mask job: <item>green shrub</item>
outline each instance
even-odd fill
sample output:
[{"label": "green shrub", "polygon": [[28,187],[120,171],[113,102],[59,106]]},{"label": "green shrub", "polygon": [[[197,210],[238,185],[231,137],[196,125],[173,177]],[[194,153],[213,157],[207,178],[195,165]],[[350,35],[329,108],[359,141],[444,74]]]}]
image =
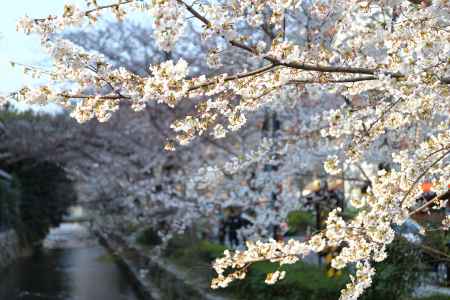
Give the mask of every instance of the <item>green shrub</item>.
[{"label": "green shrub", "polygon": [[201,259],[205,261],[210,262],[219,257],[223,255],[224,251],[227,249],[224,245],[213,243],[209,241],[205,240],[201,240],[195,248],[198,252],[197,252]]},{"label": "green shrub", "polygon": [[[342,275],[336,278],[327,277],[324,268],[300,262],[293,265],[287,265],[280,268],[287,272],[285,278],[274,285],[265,285],[266,274],[278,270],[278,265],[267,262],[260,262],[250,266],[246,279],[234,282],[227,288],[219,292],[221,293],[230,294],[238,299],[265,300],[297,299],[308,300],[339,300],[340,291],[349,281],[348,271],[344,271]],[[388,248],[388,258],[383,262],[375,265],[377,272],[373,279],[373,284],[364,294],[360,300],[397,300],[412,299],[411,295],[420,280],[423,271],[422,256],[420,249],[399,236]],[[174,237],[170,243],[170,259],[176,263],[202,274],[205,278],[205,282],[215,275],[211,267],[211,262],[216,258],[222,256],[226,247],[209,241],[194,241],[187,235]],[[450,299],[450,298],[425,298],[419,300],[437,300]]]},{"label": "green shrub", "polygon": [[293,211],[288,214],[287,221],[289,228],[289,234],[295,234],[300,232],[304,232],[306,230],[307,226],[314,226],[315,222],[315,220],[314,216],[311,212],[299,211]]},{"label": "green shrub", "polygon": [[412,244],[402,237],[397,237],[394,241],[388,248],[388,258],[384,261],[375,265],[377,272],[373,279],[372,286],[366,291],[361,300],[376,300],[380,299],[387,300],[410,299],[412,293],[419,283],[423,271],[422,256],[421,250],[416,246]]},{"label": "green shrub", "polygon": [[342,216],[345,220],[351,220],[355,218],[359,212],[359,209],[357,209],[350,207],[348,207],[343,211]]},{"label": "green shrub", "polygon": [[[447,243],[449,242],[449,238],[447,233],[443,231],[428,231],[426,235],[423,238],[423,243],[429,247],[442,252],[446,253],[448,252],[448,248]],[[434,227],[439,227],[436,225],[434,225]]]},{"label": "green shrub", "polygon": [[[339,298],[340,290],[348,280],[347,272],[337,278],[328,278],[325,274],[325,270],[321,268],[300,262],[294,265],[283,266],[282,270],[287,270],[286,278],[274,285],[269,285],[265,284],[266,274],[277,270],[277,265],[266,262],[260,262],[251,266],[248,277],[243,280],[231,284],[229,288],[218,291],[222,294],[230,294],[238,299],[266,300],[285,299],[326,300],[335,300]],[[169,244],[170,251],[166,253],[173,262],[205,276],[205,282],[208,282],[215,275],[211,267],[211,263],[215,258],[220,257],[227,248],[225,246],[204,240],[195,242],[186,235],[174,237]]]},{"label": "green shrub", "polygon": [[19,184],[17,178],[13,177],[12,181],[0,180],[0,228],[15,228],[19,219],[19,213],[18,208],[20,200],[20,196]]},{"label": "green shrub", "polygon": [[169,241],[167,245],[164,250],[164,255],[167,257],[172,257],[176,256],[177,258],[181,253],[184,257],[183,251],[189,251],[190,248],[196,243],[189,235],[185,233],[186,234],[178,234],[173,236]]},{"label": "green shrub", "polygon": [[197,241],[190,239],[188,234],[184,235],[178,235],[172,238],[165,250],[165,256],[168,257],[177,264],[190,269],[203,269],[204,274],[208,277],[212,277],[212,271],[211,264],[214,259],[221,256],[227,248],[225,246],[205,240]]},{"label": "green shrub", "polygon": [[0,110],[0,122],[2,122],[6,123],[18,120],[31,121],[33,121],[37,119],[49,118],[49,116],[47,115],[40,115],[35,113],[31,110],[20,112],[13,109],[8,109],[4,110]]},{"label": "green shrub", "polygon": [[161,244],[162,241],[158,234],[158,232],[151,227],[148,227],[140,232],[136,238],[136,242],[142,245],[149,246],[155,246]]},{"label": "green shrub", "polygon": [[287,299],[322,300],[335,300],[339,298],[340,292],[348,280],[348,276],[346,272],[338,278],[328,278],[325,274],[325,270],[316,266],[310,265],[300,262],[293,265],[284,266],[280,269],[286,271],[286,278],[278,282],[274,285],[268,285],[264,283],[267,273],[275,271],[278,266],[267,262],[261,262],[252,266],[248,275],[244,280],[232,284],[227,290],[237,295],[238,299],[250,299],[254,300],[265,299]]}]

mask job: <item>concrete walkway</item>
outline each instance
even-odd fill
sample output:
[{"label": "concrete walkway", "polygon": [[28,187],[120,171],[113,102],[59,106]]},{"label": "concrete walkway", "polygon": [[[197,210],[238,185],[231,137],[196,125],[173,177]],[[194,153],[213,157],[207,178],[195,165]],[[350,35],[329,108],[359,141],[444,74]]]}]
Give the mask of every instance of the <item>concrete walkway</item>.
[{"label": "concrete walkway", "polygon": [[430,296],[436,294],[448,295],[450,300],[450,288],[436,286],[430,285],[422,285],[416,289],[414,293],[416,297],[423,297]]}]

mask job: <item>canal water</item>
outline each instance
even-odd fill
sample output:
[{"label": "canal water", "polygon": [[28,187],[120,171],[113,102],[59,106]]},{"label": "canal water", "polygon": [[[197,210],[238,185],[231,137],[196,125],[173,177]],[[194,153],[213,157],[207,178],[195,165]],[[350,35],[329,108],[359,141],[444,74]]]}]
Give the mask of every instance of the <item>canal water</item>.
[{"label": "canal water", "polygon": [[44,243],[43,249],[37,252],[33,256],[20,259],[5,270],[0,271],[0,300],[129,300],[138,300],[132,287],[125,276],[105,249],[100,246],[84,227],[78,224],[63,224],[58,228],[52,230]]}]

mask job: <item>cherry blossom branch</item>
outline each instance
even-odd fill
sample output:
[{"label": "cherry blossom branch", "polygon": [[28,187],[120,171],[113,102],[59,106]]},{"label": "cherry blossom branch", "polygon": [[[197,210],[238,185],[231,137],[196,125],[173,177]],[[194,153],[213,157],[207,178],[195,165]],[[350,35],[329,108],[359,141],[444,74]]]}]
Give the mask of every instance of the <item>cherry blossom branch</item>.
[{"label": "cherry blossom branch", "polygon": [[398,98],[398,99],[390,104],[380,115],[374,122],[372,122],[366,132],[368,135],[370,132],[377,123],[382,119],[383,119],[386,114],[390,111],[399,103],[405,99],[402,98]]},{"label": "cherry blossom branch", "polygon": [[[377,75],[381,70],[376,69],[335,66],[313,65],[296,62],[283,62],[277,58],[271,55],[266,55],[262,57],[271,62],[276,66],[283,66],[291,68],[304,70],[309,71],[314,71],[328,73],[341,73],[358,74]],[[177,0],[180,4],[184,5],[189,12],[196,18],[209,27],[211,24],[209,20],[202,15],[191,6],[181,0]],[[253,54],[258,55],[258,53],[252,48],[244,44],[234,40],[230,40],[230,45],[240,48],[249,52]],[[378,79],[374,76],[372,77],[368,77],[357,79],[353,81],[350,79],[345,79],[341,82],[351,82],[369,80],[374,80]],[[399,73],[387,72],[385,73],[392,77],[397,79],[406,77],[404,75]],[[440,79],[441,83],[446,84],[450,84],[450,78],[444,78],[446,77]]]},{"label": "cherry blossom branch", "polygon": [[[106,9],[115,8],[117,8],[122,5],[129,4],[133,2],[135,2],[135,0],[123,0],[123,2],[118,1],[120,2],[114,4],[104,5],[95,7],[95,8],[84,11],[84,16],[88,16],[94,12]],[[47,20],[52,20],[56,18],[52,16],[50,16],[46,18],[37,18],[33,20],[33,21],[37,23],[39,22],[43,22]]]},{"label": "cherry blossom branch", "polygon": [[420,249],[421,248],[425,251],[430,253],[431,254],[435,254],[440,256],[440,258],[448,262],[450,262],[450,255],[446,254],[446,253],[428,246],[424,245],[420,245]]},{"label": "cherry blossom branch", "polygon": [[[276,67],[272,64],[270,64],[260,68],[246,72],[244,72],[229,76],[225,77],[224,82],[226,82],[244,78],[262,74]],[[202,88],[215,84],[217,84],[217,80],[210,80],[210,81],[194,86],[189,89],[189,91],[192,91],[197,89]]]},{"label": "cherry blossom branch", "polygon": [[128,4],[136,1],[134,0],[123,0],[123,2],[120,2],[120,1],[117,3],[108,5],[98,6],[92,9],[85,11],[85,15],[87,16],[92,13],[96,11],[103,10],[103,9],[116,8],[122,5]]},{"label": "cherry blossom branch", "polygon": [[[275,65],[278,65],[301,70],[322,72],[327,73],[341,73],[358,74],[377,75],[381,70],[375,69],[363,68],[359,68],[336,66],[314,65],[307,64],[295,62],[282,62],[278,59],[272,56],[268,55],[263,57],[270,61]],[[400,73],[386,72],[385,73],[393,78],[400,79],[406,76]],[[450,78],[444,77],[439,79],[442,84],[450,84]],[[374,75],[373,78],[369,76],[356,81],[371,80],[375,80],[377,79]],[[348,82],[353,82],[350,78]]]},{"label": "cherry blossom branch", "polygon": [[126,99],[130,99],[130,97],[123,95],[101,95],[103,96],[95,95],[87,95],[77,94],[73,94],[60,93],[58,96],[69,99],[69,98],[74,99],[90,99],[95,98],[103,100],[113,100]]},{"label": "cherry blossom branch", "polygon": [[410,213],[407,215],[410,217],[421,211],[426,208],[431,204],[435,202],[435,201],[440,199],[442,196],[446,194],[445,192],[444,194],[437,196],[439,195],[437,195],[430,200],[425,203],[416,209],[414,210]]},{"label": "cherry blossom branch", "polygon": [[[428,171],[436,165],[448,155],[450,154],[450,150],[448,150],[424,170],[416,179],[413,183],[410,188],[404,196],[402,200],[401,199],[401,203],[403,203],[418,183],[428,172]],[[436,197],[435,197],[429,201],[411,213],[410,212],[410,216],[426,207],[427,206],[434,201]]]},{"label": "cherry blossom branch", "polygon": [[302,84],[319,83],[323,84],[332,83],[347,83],[358,82],[363,81],[378,80],[378,78],[374,76],[363,76],[359,77],[348,78],[338,79],[332,79],[328,80],[324,79],[325,80],[320,79],[314,80],[316,79],[306,80],[292,80],[287,83],[290,84]]},{"label": "cherry blossom branch", "polygon": [[[183,5],[193,16],[199,20],[208,27],[211,27],[211,22],[205,17],[198,12],[190,5],[181,0],[177,0],[177,2]],[[234,40],[230,40],[232,41],[229,41],[231,45],[242,49],[253,54],[257,54],[257,52],[252,48],[240,42]]]},{"label": "cherry blossom branch", "polygon": [[372,122],[369,126],[369,128],[365,128],[367,127],[363,124],[363,127],[365,135],[360,136],[358,140],[355,144],[359,145],[360,144],[363,142],[365,137],[370,137],[370,133],[371,131],[375,126],[375,125],[383,119],[389,111],[390,111],[400,102],[404,100],[403,98],[398,98],[397,100],[389,104],[389,106],[384,110],[381,113],[377,118],[377,119]]}]

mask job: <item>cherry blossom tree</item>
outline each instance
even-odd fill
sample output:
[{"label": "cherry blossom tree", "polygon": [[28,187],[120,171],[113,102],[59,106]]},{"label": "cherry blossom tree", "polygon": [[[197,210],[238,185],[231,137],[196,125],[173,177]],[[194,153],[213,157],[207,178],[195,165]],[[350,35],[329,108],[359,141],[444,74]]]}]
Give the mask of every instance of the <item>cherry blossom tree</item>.
[{"label": "cherry blossom tree", "polygon": [[[104,220],[101,225],[112,222],[125,228],[137,225],[161,227],[157,224],[171,224],[178,231],[190,225],[192,220],[211,214],[211,210],[218,202],[211,198],[205,199],[203,191],[190,190],[186,195],[183,190],[191,171],[207,161],[216,161],[225,154],[235,156],[242,151],[234,146],[232,150],[229,144],[244,141],[254,134],[254,130],[242,131],[221,141],[205,136],[196,142],[191,144],[189,148],[197,148],[195,152],[190,150],[171,152],[161,151],[165,138],[170,137],[170,125],[177,117],[195,110],[194,103],[187,103],[172,109],[149,103],[138,115],[131,115],[123,110],[115,114],[121,114],[120,121],[114,118],[112,122],[121,122],[113,129],[105,130],[106,136],[126,128],[132,128],[126,135],[136,137],[153,136],[152,143],[148,143],[144,137],[141,142],[143,149],[136,148],[128,150],[136,157],[146,158],[147,163],[142,165],[140,170],[135,170],[134,181],[122,179],[115,197],[111,197],[111,189],[102,189],[102,195],[107,201],[91,201],[85,204],[92,207],[97,203],[102,211],[109,210],[113,212],[108,216],[109,222],[100,216],[98,220]],[[148,29],[141,24],[109,21],[106,26],[88,33],[81,31],[72,31],[63,36],[87,49],[105,55],[115,68],[122,67],[137,75],[148,72],[148,63],[158,63],[169,57],[180,57],[196,65],[198,70],[208,70],[206,59],[201,57],[202,53],[201,49],[186,53],[184,48],[165,53],[157,48]],[[114,185],[117,181],[116,177],[111,175],[117,173],[107,170],[103,179],[112,182],[104,186]],[[124,165],[120,169],[132,174],[131,168]],[[191,31],[189,39],[194,40],[198,33]],[[142,62],[134,53],[144,53]],[[129,37],[126,43],[117,32]],[[111,143],[117,144],[116,139],[120,141],[121,137],[116,136]],[[91,193],[90,199],[100,197],[95,193]],[[170,237],[167,227],[163,238]],[[110,231],[121,229],[112,226]],[[106,124],[97,127],[97,131],[103,126],[110,127]],[[97,170],[103,172],[107,167]],[[230,70],[234,63],[227,66]],[[148,124],[145,126],[138,126],[138,124]],[[106,157],[112,154],[103,153]],[[93,212],[101,210],[93,208]],[[169,172],[164,172],[168,169],[173,169]],[[165,216],[161,219],[155,216]],[[118,158],[109,160],[114,162]],[[184,209],[178,206],[185,205]],[[115,54],[120,53],[120,57]],[[178,191],[174,191],[175,186]]]},{"label": "cherry blossom tree", "polygon": [[[249,267],[254,262],[266,260],[282,265],[294,263],[311,252],[319,252],[327,246],[341,246],[342,250],[332,261],[333,268],[340,269],[353,263],[357,268],[341,295],[341,299],[357,299],[370,284],[375,270],[371,263],[386,259],[386,246],[392,242],[395,234],[392,225],[401,224],[410,216],[437,200],[447,189],[450,173],[449,87],[450,81],[449,59],[450,49],[450,4],[448,0],[411,1],[391,0],[369,1],[352,0],[192,1],[174,0],[150,1],[122,0],[101,4],[93,0],[86,0],[86,8],[66,4],[62,15],[37,19],[23,18],[18,25],[24,32],[40,34],[43,47],[48,50],[54,61],[54,69],[47,71],[35,70],[36,75],[49,76],[50,84],[36,88],[23,88],[16,96],[32,103],[55,102],[71,110],[72,116],[82,123],[95,118],[103,122],[109,120],[122,104],[139,111],[158,102],[172,108],[195,102],[195,109],[178,118],[171,125],[178,144],[186,145],[203,136],[211,135],[219,139],[239,130],[255,112],[275,106],[288,106],[289,102],[303,101],[305,93],[323,100],[343,99],[344,103],[337,107],[320,109],[309,121],[299,125],[302,129],[299,135],[292,135],[294,146],[289,154],[280,155],[288,172],[295,168],[290,162],[314,156],[316,148],[307,145],[314,142],[317,148],[332,148],[323,166],[325,171],[334,176],[342,174],[345,169],[359,168],[371,185],[367,195],[355,201],[360,209],[354,220],[344,221],[338,208],[329,214],[325,229],[317,233],[308,241],[268,241],[248,242],[246,250],[226,253],[213,264],[218,276],[212,282],[212,288],[224,287],[235,280],[244,278]],[[103,14],[113,13],[120,21],[139,14],[147,14],[153,23],[152,33],[161,52],[168,53],[167,60],[150,65],[146,74],[116,67],[103,55],[86,50],[55,34],[72,27],[93,26]],[[219,67],[216,72],[201,72],[194,61],[170,55],[181,44],[190,52],[188,30],[199,32],[203,46],[192,45],[202,51],[208,65],[212,68]],[[416,202],[420,182],[426,178],[432,182],[438,196],[421,206]],[[262,152],[256,150],[246,159],[236,159],[226,166],[239,171]],[[387,160],[392,168],[369,173],[363,167],[377,165]],[[285,276],[283,270],[268,274],[266,282],[271,285]],[[225,72],[220,66],[229,64],[228,57],[238,57],[241,64]],[[206,169],[207,178],[214,178],[221,173],[213,167]],[[303,139],[304,133],[319,134],[324,139]],[[166,150],[175,150],[176,142],[168,140]]]}]

